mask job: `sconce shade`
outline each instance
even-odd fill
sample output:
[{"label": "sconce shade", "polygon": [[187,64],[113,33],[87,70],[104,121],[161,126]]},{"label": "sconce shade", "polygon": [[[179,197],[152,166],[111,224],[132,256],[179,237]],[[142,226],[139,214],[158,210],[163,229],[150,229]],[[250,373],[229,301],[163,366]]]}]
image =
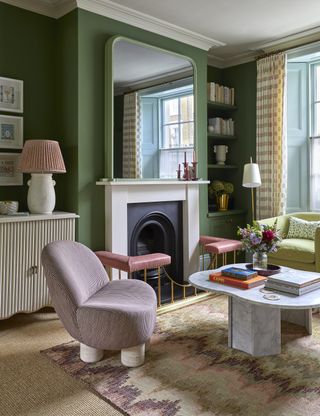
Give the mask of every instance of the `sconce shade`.
[{"label": "sconce shade", "polygon": [[24,145],[19,164],[17,169],[22,172],[27,173],[65,173],[66,169],[58,142],[53,140],[27,140]]},{"label": "sconce shade", "polygon": [[254,163],[249,163],[244,165],[243,177],[242,186],[244,187],[251,188],[255,188],[261,186],[261,180],[259,168],[258,164]]}]

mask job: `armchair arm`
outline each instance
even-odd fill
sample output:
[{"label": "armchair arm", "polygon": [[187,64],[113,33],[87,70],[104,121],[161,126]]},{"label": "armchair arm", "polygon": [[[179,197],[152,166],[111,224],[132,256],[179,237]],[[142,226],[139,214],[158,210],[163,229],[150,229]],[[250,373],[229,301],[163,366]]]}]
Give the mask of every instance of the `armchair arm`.
[{"label": "armchair arm", "polygon": [[315,260],[316,272],[320,272],[320,227],[317,227],[315,233]]}]

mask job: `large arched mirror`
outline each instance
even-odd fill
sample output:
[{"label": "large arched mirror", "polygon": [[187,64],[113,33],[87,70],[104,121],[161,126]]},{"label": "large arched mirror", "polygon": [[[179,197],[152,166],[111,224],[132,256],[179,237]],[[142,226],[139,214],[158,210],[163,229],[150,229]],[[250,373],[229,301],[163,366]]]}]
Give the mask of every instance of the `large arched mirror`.
[{"label": "large arched mirror", "polygon": [[136,179],[165,178],[176,178],[178,166],[187,158],[191,163],[195,146],[195,126],[194,67],[190,59],[174,53],[121,37],[115,37],[107,42],[106,57],[107,68],[106,89],[106,138],[108,153],[108,166],[107,177],[112,178],[132,178]]}]

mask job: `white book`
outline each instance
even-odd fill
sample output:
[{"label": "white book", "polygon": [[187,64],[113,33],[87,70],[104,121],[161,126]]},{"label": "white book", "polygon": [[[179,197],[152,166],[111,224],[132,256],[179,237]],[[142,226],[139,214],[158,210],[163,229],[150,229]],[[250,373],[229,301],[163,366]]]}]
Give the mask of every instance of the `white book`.
[{"label": "white book", "polygon": [[269,276],[268,281],[277,283],[281,284],[285,284],[299,288],[307,286],[314,283],[320,282],[320,274],[312,272],[301,271],[295,270],[297,271],[288,271],[282,272],[276,275]]},{"label": "white book", "polygon": [[286,293],[297,295],[301,295],[320,289],[320,282],[312,284],[308,286],[300,288],[286,285],[278,284],[270,282],[267,281],[265,288],[268,289],[285,292]]}]

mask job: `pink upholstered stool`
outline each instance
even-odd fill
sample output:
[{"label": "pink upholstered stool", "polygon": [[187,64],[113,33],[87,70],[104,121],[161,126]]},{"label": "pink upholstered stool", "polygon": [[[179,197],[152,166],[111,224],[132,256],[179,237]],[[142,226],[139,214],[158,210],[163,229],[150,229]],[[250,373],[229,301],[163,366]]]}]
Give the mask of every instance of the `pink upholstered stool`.
[{"label": "pink upholstered stool", "polygon": [[219,241],[213,242],[205,245],[204,248],[206,252],[210,253],[211,257],[211,262],[209,268],[217,268],[218,264],[218,255],[222,253],[222,264],[225,265],[227,264],[227,253],[234,251],[233,252],[233,262],[236,263],[236,251],[241,249],[242,245],[241,241],[229,239],[224,239]]},{"label": "pink upholstered stool", "polygon": [[[205,245],[212,243],[218,242],[226,239],[223,238],[215,237],[212,236],[202,235],[199,240],[200,248],[200,252],[202,260],[202,270],[204,270],[204,259]],[[211,266],[211,263],[210,264]]]},{"label": "pink upholstered stool", "polygon": [[158,306],[161,306],[161,281],[160,268],[166,265],[171,264],[171,256],[161,253],[153,253],[144,255],[136,256],[128,256],[114,253],[106,251],[97,251],[95,253],[102,263],[104,267],[109,269],[109,276],[112,281],[111,269],[114,268],[119,270],[119,279],[121,279],[121,271],[129,273],[129,278],[131,278],[131,273],[137,271],[144,270],[144,281],[147,282],[147,270],[157,268],[158,270]]}]

